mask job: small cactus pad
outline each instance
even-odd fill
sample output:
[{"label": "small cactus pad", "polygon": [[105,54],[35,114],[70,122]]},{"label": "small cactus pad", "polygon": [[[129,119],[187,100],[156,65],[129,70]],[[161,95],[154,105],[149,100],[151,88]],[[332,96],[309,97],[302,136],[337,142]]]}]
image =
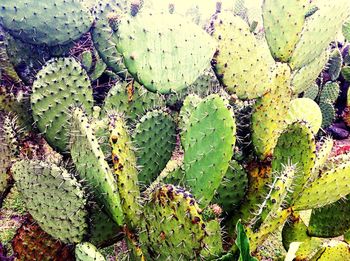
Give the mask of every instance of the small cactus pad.
[{"label": "small cactus pad", "polygon": [[86,200],[82,188],[78,182],[64,169],[55,165],[35,160],[31,161],[24,160],[15,163],[12,169],[17,186],[24,199],[27,209],[43,230],[54,237],[66,243],[80,243],[87,231],[87,222],[86,224],[87,212],[85,209]]},{"label": "small cactus pad", "polygon": [[61,261],[65,260],[69,261],[73,261],[74,259],[69,247],[64,244],[56,239],[52,237],[45,232],[36,224],[32,220],[28,220],[18,229],[15,236],[12,241],[12,247],[14,251],[17,260],[21,261],[32,260],[41,260],[46,261],[50,260],[57,261]]},{"label": "small cactus pad", "polygon": [[278,137],[284,126],[284,118],[288,111],[288,105],[291,99],[290,78],[290,71],[287,65],[282,64],[278,64],[274,74],[273,84],[276,86],[272,90],[257,101],[254,107],[252,118],[252,137],[254,146],[257,153],[262,160],[271,155],[271,154],[277,142]]},{"label": "small cactus pad", "polygon": [[[328,45],[336,36],[342,25],[350,13],[350,2],[347,0],[332,1],[324,0],[319,0],[315,2],[318,10],[306,20],[305,24],[301,33],[300,39],[297,44],[293,53],[290,63],[292,69],[299,69],[308,64],[321,54],[326,49]],[[324,26],[320,26],[321,23]]]},{"label": "small cactus pad", "polygon": [[40,131],[45,134],[48,143],[61,151],[66,151],[69,138],[69,107],[75,105],[82,105],[89,114],[92,110],[93,102],[92,91],[89,79],[85,71],[78,62],[71,58],[60,58],[49,61],[39,72],[33,85],[33,93],[31,97],[31,102],[34,118]]},{"label": "small cactus pad", "polygon": [[88,242],[84,242],[79,244],[75,247],[75,257],[77,261],[106,261],[106,259],[104,257],[98,250],[95,246]]},{"label": "small cactus pad", "polygon": [[321,110],[322,114],[322,128],[325,128],[331,125],[334,121],[336,117],[336,113],[335,108],[331,102],[327,101],[328,102],[320,102],[319,106]]},{"label": "small cactus pad", "polygon": [[310,186],[303,191],[301,195],[294,204],[294,208],[297,210],[311,209],[315,208],[319,208],[337,201],[342,198],[350,194],[349,182],[350,176],[349,178],[350,164],[348,163],[343,163],[336,167],[323,173],[321,177],[313,182]]},{"label": "small cactus pad", "polygon": [[218,15],[214,24],[214,31],[213,36],[219,41],[218,51],[214,59],[215,70],[217,74],[230,93],[235,93],[239,98],[246,99],[256,98],[268,92],[269,88],[269,69],[268,62],[265,57],[264,50],[258,43],[255,37],[250,31],[249,27],[241,18],[228,13],[223,13]]},{"label": "small cactus pad", "polygon": [[309,5],[309,0],[265,0],[263,6],[263,19],[266,37],[268,43],[272,54],[275,59],[279,61],[286,62],[289,60],[299,39],[301,31],[302,31],[305,19],[305,14]]},{"label": "small cactus pad", "polygon": [[154,181],[156,178],[164,168],[171,157],[176,143],[176,124],[168,113],[159,110],[155,110],[149,112],[142,117],[137,124],[133,133],[132,138],[136,149],[135,153],[137,158],[137,164],[140,168],[138,179],[141,184],[145,184],[147,185]]},{"label": "small cactus pad", "polygon": [[327,70],[329,75],[330,75],[332,81],[336,81],[340,75],[340,74],[342,67],[343,61],[342,54],[338,48],[335,48],[330,55],[330,58],[327,65],[328,70]]},{"label": "small cactus pad", "polygon": [[139,235],[141,244],[146,253],[150,256],[150,260],[158,259],[163,260],[169,259],[174,260],[194,260],[199,257],[199,252],[204,246],[203,240],[206,236],[206,225],[202,219],[198,205],[192,195],[183,189],[169,185],[164,185],[155,189],[146,203],[143,210],[143,228]]},{"label": "small cactus pad", "polygon": [[291,82],[293,93],[298,94],[306,90],[310,85],[314,84],[316,80],[322,71],[327,62],[328,58],[328,52],[325,51],[308,64],[303,67],[299,69],[294,71],[292,75],[292,84]]},{"label": "small cactus pad", "polygon": [[312,84],[304,91],[303,98],[310,98],[308,99],[314,100],[316,99],[319,93],[319,86],[315,83]]},{"label": "small cactus pad", "polygon": [[121,205],[128,222],[130,226],[135,226],[139,223],[140,205],[139,207],[140,192],[138,182],[137,160],[131,144],[131,139],[126,127],[126,124],[122,116],[110,114],[109,117],[110,125],[109,123],[110,137],[109,141],[112,149],[112,158],[114,169],[115,180],[116,179],[121,200]]},{"label": "small cactus pad", "polygon": [[103,108],[104,112],[115,111],[122,114],[129,120],[133,121],[145,114],[147,111],[155,109],[164,106],[164,101],[159,94],[150,92],[146,89],[136,82],[117,82],[110,90],[105,100]]},{"label": "small cactus pad", "polygon": [[284,166],[292,164],[296,166],[296,169],[292,189],[293,191],[288,199],[288,203],[294,200],[299,196],[304,185],[310,177],[314,164],[316,156],[316,146],[314,136],[310,127],[306,123],[300,122],[294,122],[286,127],[285,131],[280,136],[274,151],[272,165],[273,171],[283,171]]},{"label": "small cactus pad", "polygon": [[216,220],[212,220],[207,223],[206,227],[206,231],[208,235],[204,238],[203,242],[205,245],[204,249],[201,251],[200,255],[205,258],[211,259],[211,260],[216,257],[217,259],[224,251],[221,242],[222,242],[221,231],[220,223]]},{"label": "small cactus pad", "polygon": [[11,0],[2,0],[0,11],[0,22],[14,35],[20,38],[25,42],[36,44],[57,45],[66,43],[75,40],[88,31],[92,24],[93,18],[90,12],[82,3],[82,1],[74,0],[69,1],[65,0],[45,1],[45,2],[33,0],[26,1],[22,0],[15,2]]},{"label": "small cactus pad", "polygon": [[[210,61],[215,51],[215,42],[198,26],[190,22],[186,22],[185,17],[175,14],[151,14],[144,12],[139,14],[135,17],[127,16],[120,18],[118,26],[118,42],[117,47],[119,52],[123,55],[125,64],[131,74],[142,84],[148,89],[155,92],[166,93],[178,91],[193,83],[204,71],[210,65]],[[154,45],[155,41],[159,44]]]},{"label": "small cactus pad", "polygon": [[350,227],[350,205],[348,201],[349,197],[344,200],[342,199],[334,203],[318,209],[313,209],[311,216],[310,221],[308,228],[308,232],[310,236],[321,237],[335,237],[343,235]]},{"label": "small cactus pad", "polygon": [[222,179],[226,173],[232,156],[235,143],[236,126],[233,113],[227,101],[226,101],[218,95],[214,94],[204,99],[194,110],[189,120],[185,135],[184,149],[185,153],[184,158],[185,182],[190,187],[192,192],[200,202],[203,207],[209,204],[216,190],[220,185]]},{"label": "small cactus pad", "polygon": [[103,153],[94,134],[91,126],[87,117],[81,109],[76,108],[72,111],[71,126],[71,131],[70,150],[72,158],[78,172],[79,176],[93,192],[94,197],[98,200],[101,205],[105,207],[111,218],[119,225],[123,225],[123,214],[122,210],[116,182],[115,181],[111,170],[106,161]]},{"label": "small cactus pad", "polygon": [[340,87],[338,83],[334,82],[327,82],[322,88],[320,95],[320,102],[324,102],[335,103],[340,93]]},{"label": "small cactus pad", "polygon": [[290,124],[296,121],[305,121],[309,124],[312,129],[313,133],[317,133],[321,126],[322,122],[322,113],[317,103],[312,100],[308,98],[298,98],[291,101],[289,107],[288,113],[285,120],[287,124]]},{"label": "small cactus pad", "polygon": [[245,195],[248,185],[248,176],[246,172],[243,168],[239,163],[235,161],[231,161],[230,165],[217,190],[214,198],[212,203],[215,203],[222,207],[223,211],[227,213],[232,213],[239,205],[239,204],[243,199]]}]

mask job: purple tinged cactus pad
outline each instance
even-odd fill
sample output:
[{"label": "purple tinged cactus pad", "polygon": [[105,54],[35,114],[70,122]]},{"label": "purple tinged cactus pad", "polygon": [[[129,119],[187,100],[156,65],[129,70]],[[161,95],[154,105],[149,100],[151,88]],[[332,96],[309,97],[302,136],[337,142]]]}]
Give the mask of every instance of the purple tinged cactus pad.
[{"label": "purple tinged cactus pad", "polygon": [[137,160],[132,146],[131,139],[127,129],[125,120],[120,115],[111,113],[109,116],[109,141],[112,151],[112,158],[114,174],[121,200],[121,205],[126,217],[126,222],[131,228],[135,227],[139,224],[140,206],[140,191],[138,181],[138,177]]},{"label": "purple tinged cactus pad", "polygon": [[297,199],[294,203],[294,209],[299,210],[311,209],[315,208],[319,208],[329,204],[333,203],[346,196],[350,193],[350,178],[349,174],[350,170],[350,165],[348,162],[339,165],[332,169],[322,173],[321,177],[310,184],[309,187],[305,188]]},{"label": "purple tinged cactus pad", "polygon": [[50,0],[46,1],[28,0],[13,1],[11,0],[2,0],[0,6],[0,22],[15,36],[21,39],[25,42],[36,44],[45,44],[50,46],[62,44],[78,39],[81,35],[88,31],[93,22],[93,17],[87,8],[83,5],[81,1],[75,0]]},{"label": "purple tinged cactus pad", "polygon": [[132,139],[134,143],[136,156],[137,160],[137,164],[140,169],[138,176],[139,184],[148,185],[154,181],[164,168],[171,157],[176,144],[176,126],[174,121],[170,115],[167,112],[159,110],[154,110],[145,114],[137,123],[132,135]]},{"label": "purple tinged cactus pad", "polygon": [[285,120],[287,124],[290,124],[296,121],[305,121],[309,123],[312,130],[314,134],[318,134],[317,133],[321,126],[322,122],[322,114],[321,110],[316,102],[308,98],[298,98],[291,101],[289,107],[288,113]]},{"label": "purple tinged cactus pad", "polygon": [[118,41],[117,46],[119,52],[123,55],[125,64],[129,71],[139,83],[144,85],[148,89],[155,92],[165,93],[176,92],[193,83],[204,71],[209,65],[214,54],[216,45],[213,39],[204,31],[198,26],[186,20],[185,17],[175,14],[151,14],[147,12],[141,12],[134,17],[128,16],[120,17],[117,26]]},{"label": "purple tinged cactus pad", "polygon": [[318,8],[316,12],[306,19],[300,38],[294,50],[290,63],[291,69],[299,69],[308,64],[321,54],[327,47],[330,42],[335,38],[343,23],[344,23],[350,12],[350,2],[346,0],[331,1],[327,0],[317,0],[312,3]]},{"label": "purple tinged cactus pad", "polygon": [[214,29],[213,36],[219,43],[217,52],[214,59],[214,68],[219,78],[230,93],[235,93],[240,99],[251,99],[259,97],[266,93],[270,90],[269,77],[269,63],[264,52],[266,51],[258,42],[254,35],[250,31],[249,26],[239,16],[234,16],[230,13],[219,13],[214,23]]},{"label": "purple tinged cactus pad", "polygon": [[292,95],[290,85],[290,70],[286,64],[278,63],[274,73],[272,85],[274,85],[273,89],[258,100],[254,106],[252,118],[252,138],[255,150],[261,159],[265,159],[266,157],[270,156],[277,142],[277,140],[285,125],[284,121],[288,110],[288,105],[291,100]]},{"label": "purple tinged cactus pad", "polygon": [[142,216],[142,228],[139,235],[141,246],[148,260],[156,260],[154,259],[164,260],[168,259],[175,260],[196,260],[199,256],[200,252],[205,246],[204,240],[207,235],[207,231],[206,224],[203,220],[197,202],[191,194],[182,188],[171,185],[164,185],[155,188],[145,203]]},{"label": "purple tinged cactus pad", "polygon": [[280,171],[287,165],[291,164],[295,165],[295,173],[292,185],[291,190],[288,194],[287,201],[289,204],[299,197],[305,184],[309,179],[315,163],[316,155],[316,147],[314,135],[310,127],[307,123],[298,121],[288,125],[278,139],[273,155],[272,167],[273,171]]},{"label": "purple tinged cactus pad", "polygon": [[277,61],[288,62],[300,37],[300,34],[303,28],[306,13],[310,4],[308,0],[265,0],[263,4],[263,20],[266,38],[272,54]]},{"label": "purple tinged cactus pad", "polygon": [[70,152],[74,163],[80,178],[88,187],[91,191],[93,195],[100,204],[100,206],[104,207],[112,219],[119,225],[123,225],[124,216],[118,191],[117,184],[114,178],[111,170],[99,145],[93,129],[87,116],[80,108],[74,108],[71,112],[70,148]]},{"label": "purple tinged cactus pad", "polygon": [[85,209],[86,199],[81,184],[63,168],[56,165],[45,162],[34,160],[30,161],[26,160],[22,160],[15,163],[12,168],[13,173],[16,184],[25,202],[27,209],[31,215],[38,223],[43,230],[54,237],[66,243],[80,243],[87,232],[87,210]]},{"label": "purple tinged cactus pad", "polygon": [[205,206],[209,204],[213,197],[229,167],[229,163],[233,154],[233,150],[236,140],[236,126],[233,112],[228,102],[217,94],[213,94],[204,99],[193,111],[189,119],[184,136],[184,140],[183,144],[184,150],[184,167],[185,175],[184,179],[193,194],[200,202],[201,206]]},{"label": "purple tinged cactus pad", "polygon": [[40,131],[45,134],[45,137],[49,144],[61,151],[65,151],[68,149],[69,135],[69,123],[70,117],[69,108],[74,105],[83,107],[89,115],[92,111],[93,101],[91,85],[88,76],[86,72],[77,61],[71,58],[60,58],[49,61],[39,72],[33,85],[33,92],[31,96],[31,104],[34,118]]},{"label": "purple tinged cactus pad", "polygon": [[88,242],[84,242],[79,244],[75,247],[75,256],[77,261],[106,261],[106,259],[104,257],[98,250],[94,245]]}]

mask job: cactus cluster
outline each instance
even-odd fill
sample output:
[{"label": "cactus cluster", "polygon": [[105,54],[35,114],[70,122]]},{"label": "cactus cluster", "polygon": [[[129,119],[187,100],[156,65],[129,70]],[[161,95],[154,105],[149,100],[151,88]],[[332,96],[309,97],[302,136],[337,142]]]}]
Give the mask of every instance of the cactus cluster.
[{"label": "cactus cluster", "polygon": [[262,260],[264,245],[278,231],[285,256],[302,260],[349,260],[350,238],[350,208],[347,200],[350,196],[350,149],[338,149],[339,143],[328,136],[341,123],[350,126],[350,55],[348,42],[333,41],[342,27],[345,38],[349,38],[350,1],[266,0],[253,7],[251,1],[234,1],[233,6],[217,0],[217,5],[179,1],[50,0],[42,2],[34,0],[3,0],[0,4],[0,221],[6,212],[2,205],[16,189],[25,208],[25,215],[9,244],[0,238],[0,260],[12,259],[4,254],[8,252],[19,260],[109,260],[111,255],[118,260]]}]

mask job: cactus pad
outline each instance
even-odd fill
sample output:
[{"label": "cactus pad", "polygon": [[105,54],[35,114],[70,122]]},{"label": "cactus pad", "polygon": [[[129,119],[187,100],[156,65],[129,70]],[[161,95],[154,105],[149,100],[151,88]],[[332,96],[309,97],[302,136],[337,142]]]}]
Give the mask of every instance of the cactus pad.
[{"label": "cactus pad", "polygon": [[136,148],[135,152],[137,159],[137,164],[141,169],[138,176],[139,182],[147,185],[154,181],[156,178],[164,168],[171,157],[176,143],[176,128],[175,123],[168,113],[159,110],[155,110],[147,113],[140,119],[135,128],[132,138]]},{"label": "cactus pad", "polygon": [[328,245],[324,247],[317,253],[315,255],[313,260],[322,261],[337,260],[341,261],[345,261],[350,259],[350,246],[347,244],[343,242],[339,241],[331,241]]},{"label": "cactus pad", "polygon": [[75,256],[77,261],[105,261],[106,259],[104,257],[98,250],[95,246],[88,242],[78,244],[75,248]]},{"label": "cactus pad", "polygon": [[[210,61],[215,51],[215,42],[198,26],[190,22],[188,24],[185,18],[176,14],[151,14],[144,12],[134,17],[126,16],[121,18],[118,25],[118,42],[117,47],[119,52],[123,55],[125,64],[131,74],[142,84],[148,89],[155,92],[166,93],[178,91],[193,83],[204,71],[210,65]],[[153,45],[156,41],[159,45]]]},{"label": "cactus pad", "polygon": [[69,107],[75,105],[82,105],[88,114],[92,111],[93,101],[92,92],[89,79],[87,75],[78,62],[70,58],[62,58],[52,60],[46,64],[38,74],[33,86],[33,93],[31,97],[31,102],[34,118],[40,131],[44,133],[49,144],[64,152],[67,148],[69,137],[69,132],[68,128],[69,124]]},{"label": "cactus pad", "polygon": [[320,95],[320,100],[321,104],[322,102],[326,103],[327,102],[332,103],[332,104],[336,102],[340,93],[340,87],[338,83],[334,82],[327,82],[322,88]]},{"label": "cactus pad", "polygon": [[[308,64],[321,54],[327,47],[330,42],[336,37],[337,33],[348,16],[350,9],[350,2],[346,0],[342,0],[334,2],[331,2],[327,0],[319,0],[315,3],[318,8],[318,10],[306,20],[305,24],[301,33],[300,39],[297,44],[293,53],[290,63],[292,69],[299,69],[305,65]],[[323,27],[319,25],[323,23]]]},{"label": "cactus pad", "polygon": [[112,160],[113,162],[115,179],[117,180],[118,188],[121,200],[122,208],[126,216],[128,224],[135,227],[139,222],[140,206],[139,207],[140,192],[138,184],[138,173],[136,165],[137,160],[131,144],[131,139],[126,127],[126,124],[124,120],[120,115],[109,115],[110,121],[109,127],[110,133],[110,145],[112,149]]},{"label": "cactus pad", "polygon": [[265,0],[263,6],[263,19],[266,37],[268,43],[272,54],[277,61],[288,62],[299,39],[301,31],[302,31],[305,19],[305,14],[309,5],[308,0]]},{"label": "cactus pad", "polygon": [[80,177],[92,191],[94,196],[99,202],[103,206],[105,207],[110,216],[117,224],[122,225],[123,223],[123,214],[122,210],[116,182],[115,181],[112,172],[104,158],[105,158],[96,138],[92,128],[87,117],[81,109],[75,108],[72,112],[71,125],[72,123],[71,130],[70,150],[72,158]]},{"label": "cactus pad", "polygon": [[54,237],[66,243],[80,243],[87,231],[87,222],[86,224],[87,212],[85,209],[86,200],[82,188],[78,182],[64,169],[55,165],[39,161],[28,161],[24,160],[15,163],[12,169],[17,186],[24,199],[27,208],[29,212],[38,223],[43,230]]},{"label": "cactus pad", "polygon": [[92,16],[88,9],[82,4],[82,1],[72,0],[60,0],[40,2],[35,0],[13,2],[12,0],[3,0],[1,4],[0,19],[4,26],[14,35],[20,38],[25,42],[36,44],[57,45],[66,43],[75,40],[88,31],[92,24],[93,20]]},{"label": "cactus pad", "polygon": [[229,13],[219,14],[214,24],[214,31],[213,35],[219,42],[218,51],[214,59],[215,69],[217,74],[230,93],[235,93],[239,98],[246,99],[256,98],[268,92],[269,88],[269,68],[268,63],[265,57],[264,50],[258,43],[255,37],[250,31],[249,26],[239,17],[234,16]]},{"label": "cactus pad", "polygon": [[151,258],[149,260],[157,258],[161,260],[169,258],[176,260],[180,259],[189,260],[196,259],[199,255],[200,250],[205,246],[203,240],[206,236],[206,225],[202,219],[198,205],[192,195],[181,188],[175,187],[171,185],[165,185],[155,189],[150,196],[143,209],[143,228],[139,235],[141,244]]},{"label": "cactus pad", "polygon": [[314,83],[304,91],[303,98],[308,98],[312,100],[315,100],[317,98],[319,91],[319,86],[315,83]]},{"label": "cactus pad", "polygon": [[128,119],[133,121],[145,114],[148,111],[164,106],[164,101],[159,94],[153,93],[148,91],[136,82],[117,82],[110,90],[105,100],[103,109],[105,112],[114,111],[121,113]]},{"label": "cactus pad", "polygon": [[320,128],[322,123],[322,113],[317,103],[310,99],[306,98],[298,98],[291,101],[289,107],[288,113],[286,117],[286,124],[290,124],[296,121],[304,121],[308,122],[308,123],[312,129],[313,133],[316,134]]},{"label": "cactus pad", "polygon": [[330,59],[329,59],[327,67],[328,69],[328,73],[330,76],[332,81],[336,81],[338,78],[340,74],[342,68],[343,60],[342,55],[339,49],[337,48],[335,49],[334,49],[330,55]]},{"label": "cactus pad", "polygon": [[345,200],[342,199],[334,203],[318,209],[313,209],[311,216],[310,221],[308,228],[308,233],[310,236],[321,237],[335,237],[343,235],[350,227],[350,205],[348,201],[349,197]]},{"label": "cactus pad", "polygon": [[305,189],[301,195],[294,204],[294,208],[297,210],[311,209],[315,208],[319,208],[337,201],[342,198],[350,194],[350,190],[348,184],[350,179],[348,174],[350,170],[350,163],[344,163],[332,169],[327,171],[323,173],[321,177],[313,182],[309,187]]},{"label": "cactus pad", "polygon": [[192,192],[200,202],[202,206],[206,206],[210,202],[214,195],[215,191],[219,186],[222,179],[226,173],[232,156],[236,138],[235,139],[236,127],[233,113],[227,102],[219,96],[214,94],[207,97],[195,108],[189,120],[187,129],[184,135],[184,149],[185,153],[184,158],[185,182],[190,187]]},{"label": "cactus pad", "polygon": [[291,99],[290,78],[290,71],[287,65],[278,64],[274,74],[274,78],[273,83],[275,86],[272,91],[268,93],[258,100],[255,105],[252,117],[252,137],[254,146],[257,153],[262,160],[271,155],[271,154],[277,142],[278,137],[284,126],[284,118],[288,111],[288,105]]},{"label": "cactus pad", "polygon": [[334,121],[336,117],[336,112],[334,107],[332,103],[327,101],[328,102],[321,102],[319,105],[320,108],[322,113],[322,128],[325,128],[331,125]]},{"label": "cactus pad", "polygon": [[273,171],[282,171],[284,166],[292,164],[296,166],[296,169],[292,188],[293,192],[289,194],[288,202],[291,202],[297,198],[298,198],[303,187],[310,177],[316,157],[316,146],[314,136],[310,127],[306,123],[300,122],[294,122],[286,127],[285,131],[281,135],[278,140],[276,147],[274,151],[272,165]]}]

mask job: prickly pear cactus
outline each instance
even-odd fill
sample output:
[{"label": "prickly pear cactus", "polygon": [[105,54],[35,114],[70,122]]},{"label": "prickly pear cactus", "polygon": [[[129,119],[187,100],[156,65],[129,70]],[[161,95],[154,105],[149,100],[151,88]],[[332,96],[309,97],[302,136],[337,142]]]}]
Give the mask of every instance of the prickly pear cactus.
[{"label": "prickly pear cactus", "polygon": [[88,242],[84,242],[79,244],[75,247],[75,257],[77,261],[104,261],[106,260],[103,256],[98,250],[95,246]]},{"label": "prickly pear cactus", "polygon": [[137,161],[131,142],[131,138],[128,132],[125,121],[120,115],[111,114],[109,117],[110,145],[112,149],[112,159],[115,178],[116,179],[121,200],[121,206],[126,216],[126,222],[134,228],[139,223],[140,207],[140,191],[138,183],[138,178]]},{"label": "prickly pear cactus", "polygon": [[92,24],[93,20],[92,16],[88,9],[83,5],[81,1],[75,0],[65,1],[67,0],[52,0],[44,2],[39,2],[34,0],[24,1],[16,1],[16,3],[10,0],[4,0],[1,4],[2,7],[0,11],[1,17],[1,23],[15,36],[22,39],[23,41],[35,44],[57,45],[66,43],[77,39],[84,33],[88,31]]},{"label": "prickly pear cactus", "polygon": [[138,179],[140,183],[147,185],[154,181],[167,164],[171,157],[176,144],[176,124],[168,113],[160,110],[155,110],[147,113],[140,119],[136,126],[132,136],[133,143],[136,149],[135,153],[137,158],[137,164],[140,168]]},{"label": "prickly pear cactus", "polygon": [[254,107],[252,118],[252,138],[255,149],[262,160],[269,156],[270,156],[277,142],[279,135],[283,129],[285,117],[288,111],[288,105],[291,100],[290,75],[290,70],[287,65],[282,64],[278,64],[275,70],[273,84],[276,87],[257,101]]},{"label": "prickly pear cactus", "polygon": [[39,72],[33,86],[33,93],[31,97],[31,102],[34,118],[40,131],[45,134],[46,140],[53,146],[61,151],[65,151],[68,149],[69,133],[69,107],[76,105],[82,105],[88,114],[92,112],[93,100],[91,86],[87,74],[78,62],[71,58],[60,58],[49,61]]},{"label": "prickly pear cactus", "polygon": [[288,62],[291,57],[300,36],[305,20],[305,15],[310,4],[308,0],[278,0],[265,0],[263,6],[263,20],[266,38],[272,54],[276,60],[283,62]]},{"label": "prickly pear cactus", "polygon": [[122,225],[123,223],[123,214],[120,200],[116,182],[113,177],[112,172],[104,158],[105,158],[96,138],[96,137],[88,119],[84,112],[79,108],[72,109],[71,127],[70,152],[74,163],[80,177],[92,191],[94,197],[99,201],[101,205],[105,207],[110,216],[117,224]]},{"label": "prickly pear cactus", "polygon": [[[118,41],[117,46],[118,51],[123,55],[125,65],[130,73],[142,84],[148,89],[155,92],[166,93],[179,91],[194,82],[204,71],[209,65],[215,50],[215,42],[199,27],[191,22],[187,23],[185,17],[175,14],[150,14],[147,12],[138,13],[135,17],[130,16],[120,17],[117,26]],[[160,45],[153,45],[156,41]]]},{"label": "prickly pear cactus", "polygon": [[269,65],[264,53],[265,50],[259,45],[254,35],[250,32],[249,27],[240,17],[234,16],[230,13],[223,13],[218,15],[214,23],[214,30],[213,34],[214,38],[218,40],[219,45],[214,60],[214,67],[219,78],[230,93],[235,93],[240,99],[250,99],[259,97],[268,92],[270,88],[269,83]]},{"label": "prickly pear cactus", "polygon": [[227,170],[232,156],[236,138],[235,139],[236,127],[233,113],[227,102],[219,96],[214,94],[209,96],[200,103],[194,110],[188,122],[184,136],[184,160],[185,182],[190,187],[193,194],[199,201],[202,206],[206,206],[211,200]]},{"label": "prickly pear cactus", "polygon": [[53,164],[35,160],[29,161],[25,159],[14,164],[12,168],[14,178],[18,188],[25,202],[27,210],[38,223],[43,230],[49,234],[65,243],[80,243],[87,232],[87,224],[86,219],[87,215],[86,204],[86,199],[82,187],[74,177],[69,174],[66,170]]},{"label": "prickly pear cactus", "polygon": [[103,113],[107,113],[110,111],[115,111],[124,114],[127,119],[133,121],[137,119],[142,117],[146,112],[154,109],[163,107],[164,103],[163,99],[159,94],[150,92],[142,86],[136,82],[117,82],[110,90],[104,102]]},{"label": "prickly pear cactus", "polygon": [[311,172],[315,163],[316,155],[316,146],[314,136],[311,129],[308,124],[301,122],[294,122],[286,127],[286,128],[279,138],[273,155],[272,167],[273,171],[281,171],[286,166],[290,164],[296,165],[296,169],[293,182],[293,192],[289,193],[288,202],[292,201],[299,197],[303,187],[311,176]]},{"label": "prickly pear cactus", "polygon": [[198,258],[200,251],[205,247],[203,241],[206,236],[206,225],[203,220],[197,202],[190,193],[181,188],[170,185],[163,185],[155,189],[151,194],[144,207],[142,217],[143,225],[139,235],[141,244],[145,254],[151,260],[157,258],[164,261],[166,258],[177,259],[192,260]]}]

